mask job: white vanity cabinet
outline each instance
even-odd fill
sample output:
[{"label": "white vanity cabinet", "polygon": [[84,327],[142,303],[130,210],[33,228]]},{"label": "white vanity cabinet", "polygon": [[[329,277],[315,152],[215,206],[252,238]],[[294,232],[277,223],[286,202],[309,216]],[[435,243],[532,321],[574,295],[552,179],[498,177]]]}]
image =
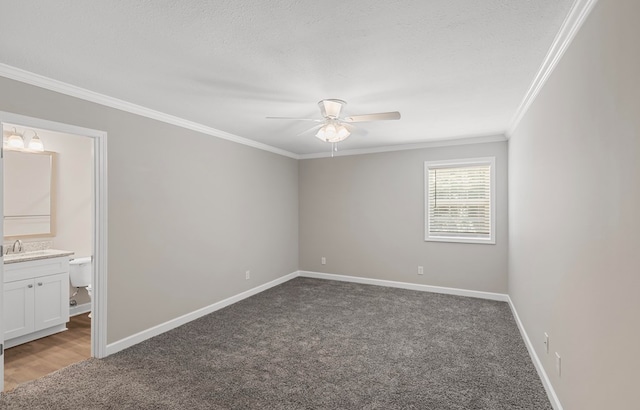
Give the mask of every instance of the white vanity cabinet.
[{"label": "white vanity cabinet", "polygon": [[32,279],[24,280],[5,283],[3,299],[4,325],[5,330],[4,335],[5,340],[7,340],[33,332],[35,328],[34,324],[35,320],[34,312],[35,308],[34,300],[35,292]]},{"label": "white vanity cabinet", "polygon": [[4,332],[5,344],[7,348],[59,332],[66,329],[66,324],[69,320],[69,257],[57,257],[53,258],[12,263],[4,265],[4,291],[3,300]]}]

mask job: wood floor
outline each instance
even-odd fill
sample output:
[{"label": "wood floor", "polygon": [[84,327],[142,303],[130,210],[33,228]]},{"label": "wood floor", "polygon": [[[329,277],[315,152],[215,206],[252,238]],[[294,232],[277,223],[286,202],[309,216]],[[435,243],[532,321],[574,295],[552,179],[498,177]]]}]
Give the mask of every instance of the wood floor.
[{"label": "wood floor", "polygon": [[22,383],[39,378],[69,365],[89,358],[91,351],[91,320],[85,312],[84,314],[73,316],[67,324],[68,330],[5,350],[5,391],[9,391]]}]

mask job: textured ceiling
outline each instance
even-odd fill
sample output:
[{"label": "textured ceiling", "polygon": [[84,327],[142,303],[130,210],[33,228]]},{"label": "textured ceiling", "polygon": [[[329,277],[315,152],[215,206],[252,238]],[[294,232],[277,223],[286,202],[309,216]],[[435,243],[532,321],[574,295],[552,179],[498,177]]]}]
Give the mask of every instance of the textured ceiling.
[{"label": "textured ceiling", "polygon": [[3,22],[0,28],[0,62],[5,64],[140,105],[299,154],[328,151],[328,146],[311,135],[296,136],[314,123],[267,120],[266,116],[320,117],[316,102],[326,97],[347,100],[347,114],[355,114],[396,110],[402,112],[402,120],[361,124],[360,130],[341,144],[341,149],[357,149],[501,133],[507,128],[571,6],[573,0],[408,0],[300,1],[288,0],[254,1],[221,0],[55,1],[3,0],[1,13]]}]

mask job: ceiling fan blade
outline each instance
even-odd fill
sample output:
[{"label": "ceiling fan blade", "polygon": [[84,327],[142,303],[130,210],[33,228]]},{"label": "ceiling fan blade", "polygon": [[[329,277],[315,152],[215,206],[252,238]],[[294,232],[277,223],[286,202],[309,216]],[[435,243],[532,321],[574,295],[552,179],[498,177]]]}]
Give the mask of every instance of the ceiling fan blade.
[{"label": "ceiling fan blade", "polygon": [[401,114],[396,111],[394,112],[377,113],[371,114],[366,114],[350,116],[344,118],[344,121],[349,122],[365,122],[369,121],[390,120],[398,120],[401,118]]},{"label": "ceiling fan blade", "polygon": [[266,119],[285,120],[293,120],[306,121],[323,122],[323,120],[319,119],[302,118],[292,117],[266,117]]},{"label": "ceiling fan blade", "polygon": [[340,123],[351,133],[359,129],[355,126],[344,122]]},{"label": "ceiling fan blade", "polygon": [[301,136],[305,134],[313,132],[321,128],[325,124],[320,124],[308,129],[307,129],[296,135],[297,136]]}]

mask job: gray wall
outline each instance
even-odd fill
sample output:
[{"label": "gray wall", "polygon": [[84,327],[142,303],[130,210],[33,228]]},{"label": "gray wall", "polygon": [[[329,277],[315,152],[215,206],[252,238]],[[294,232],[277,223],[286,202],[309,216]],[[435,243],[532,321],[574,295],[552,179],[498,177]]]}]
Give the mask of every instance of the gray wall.
[{"label": "gray wall", "polygon": [[[295,160],[121,111],[6,79],[0,77],[0,110],[101,130],[108,132],[108,229],[109,235],[108,318],[107,329],[108,343],[113,342],[295,271],[298,267],[298,164]],[[245,270],[251,270],[251,280],[245,280]]]},{"label": "gray wall", "polygon": [[[92,256],[93,224],[92,210],[93,200],[93,142],[91,138],[58,133],[38,132],[44,144],[47,151],[57,152],[56,195],[56,235],[52,238],[42,238],[42,240],[53,239],[53,248],[74,251],[74,257]],[[78,304],[91,303],[86,289],[80,289],[74,298]],[[70,296],[75,292],[76,288],[70,288]]]},{"label": "gray wall", "polygon": [[[300,269],[303,270],[481,291],[507,293],[507,142],[497,142],[342,157],[302,160],[299,167],[300,193]],[[481,157],[496,156],[497,202],[497,232],[496,245],[429,242],[424,242],[424,161]],[[417,276],[417,265],[424,265],[424,275]],[[321,265],[321,256],[327,257],[327,265]]]},{"label": "gray wall", "polygon": [[[539,356],[565,409],[637,409],[640,362],[640,296],[640,216],[640,82],[639,1],[600,0],[509,142],[509,293]],[[558,377],[555,368],[554,351],[562,356],[562,376]],[[550,333],[550,354],[544,353],[543,332]]]},{"label": "gray wall", "polygon": [[56,233],[53,239],[53,248],[74,251],[76,257],[91,256],[93,252],[92,248],[93,232],[92,228],[93,222],[92,212],[93,198],[93,138],[57,133],[38,132],[40,137],[45,145],[45,150],[57,152],[56,193]]}]

